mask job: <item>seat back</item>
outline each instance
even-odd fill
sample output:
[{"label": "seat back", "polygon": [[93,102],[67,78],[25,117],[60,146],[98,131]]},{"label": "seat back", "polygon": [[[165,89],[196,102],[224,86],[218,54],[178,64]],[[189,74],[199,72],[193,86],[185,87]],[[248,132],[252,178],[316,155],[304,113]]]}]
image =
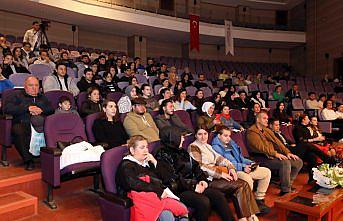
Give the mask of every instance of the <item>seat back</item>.
[{"label": "seat back", "polygon": [[44,129],[45,139],[47,147],[56,147],[58,141],[69,142],[77,139],[87,141],[87,138],[84,124],[82,120],[78,115],[71,113],[64,113],[62,114],[55,114],[48,116],[45,120]]},{"label": "seat back", "polygon": [[190,96],[195,96],[195,94],[196,90],[198,89],[193,86],[188,86],[190,87],[186,87],[187,94]]},{"label": "seat back", "polygon": [[29,66],[28,69],[31,74],[35,76],[40,80],[43,80],[43,78],[50,75],[53,71],[48,65],[40,64],[33,64]]},{"label": "seat back", "polygon": [[78,110],[81,110],[82,103],[86,100],[87,100],[88,94],[87,96],[87,92],[82,92],[78,94],[77,99],[77,106]]},{"label": "seat back", "polygon": [[155,150],[156,152],[156,150],[161,144],[159,140],[157,141],[155,141],[148,144],[148,148],[150,153],[154,153]]},{"label": "seat back", "polygon": [[302,101],[300,98],[295,98],[293,99],[292,100],[292,105],[293,109],[299,110],[303,110],[305,109]]},{"label": "seat back", "polygon": [[148,82],[146,77],[144,75],[138,74],[134,76],[136,77],[138,82],[141,84],[147,83]]},{"label": "seat back", "polygon": [[233,119],[237,122],[239,123],[243,122],[243,119],[241,111],[236,109],[232,109],[231,111],[230,109],[230,114]]},{"label": "seat back", "polygon": [[122,160],[123,156],[127,153],[128,153],[128,148],[125,146],[119,146],[106,151],[101,155],[101,161],[100,165],[101,169],[102,177],[103,182],[105,191],[113,193],[117,193],[117,191],[115,177],[116,172],[119,165]]},{"label": "seat back", "polygon": [[117,84],[120,89],[122,90],[128,86],[130,84],[127,82],[118,82],[118,84]]},{"label": "seat back", "polygon": [[9,76],[9,80],[13,83],[15,87],[24,87],[24,81],[25,83],[26,78],[30,76],[30,74],[26,73],[14,73]]},{"label": "seat back", "polygon": [[212,96],[212,92],[210,88],[208,87],[203,87],[199,89],[203,90],[204,96],[204,98],[207,98]]},{"label": "seat back", "polygon": [[88,139],[89,142],[96,142],[95,136],[94,136],[92,128],[95,120],[99,118],[101,116],[102,112],[98,112],[98,113],[91,114],[87,116],[86,115],[85,122],[86,132]]},{"label": "seat back", "polygon": [[243,156],[245,157],[249,157],[249,155],[247,147],[244,140],[245,136],[242,132],[232,132],[231,137],[232,140],[236,142],[239,147],[241,148]]},{"label": "seat back", "polygon": [[121,92],[111,92],[109,93],[108,93],[106,98],[109,99],[115,100],[116,104],[119,100],[123,95],[123,93]]},{"label": "seat back", "polygon": [[156,95],[160,94],[158,93],[160,89],[162,86],[161,84],[157,84],[159,85],[155,85],[154,88],[154,94]]},{"label": "seat back", "polygon": [[295,143],[295,139],[293,134],[294,128],[294,126],[292,125],[290,125],[286,128],[288,128],[289,136],[291,142],[294,143]]},{"label": "seat back", "polygon": [[50,102],[51,106],[55,109],[58,108],[58,104],[60,97],[65,96],[69,98],[71,102],[71,105],[74,109],[75,107],[75,101],[72,93],[67,91],[55,90],[53,91],[49,91],[45,93],[44,94]]},{"label": "seat back", "polygon": [[193,128],[193,126],[189,113],[183,110],[179,110],[174,112],[181,120],[188,128]]}]

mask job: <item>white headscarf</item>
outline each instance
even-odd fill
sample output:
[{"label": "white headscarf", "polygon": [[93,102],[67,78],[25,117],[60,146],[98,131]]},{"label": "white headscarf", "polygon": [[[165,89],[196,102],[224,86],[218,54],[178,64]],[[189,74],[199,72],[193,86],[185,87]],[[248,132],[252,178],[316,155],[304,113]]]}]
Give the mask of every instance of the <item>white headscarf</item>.
[{"label": "white headscarf", "polygon": [[211,106],[214,106],[214,103],[210,102],[204,102],[202,106],[202,112],[208,113],[206,114],[210,117],[212,116],[210,115],[209,115],[208,111]]}]

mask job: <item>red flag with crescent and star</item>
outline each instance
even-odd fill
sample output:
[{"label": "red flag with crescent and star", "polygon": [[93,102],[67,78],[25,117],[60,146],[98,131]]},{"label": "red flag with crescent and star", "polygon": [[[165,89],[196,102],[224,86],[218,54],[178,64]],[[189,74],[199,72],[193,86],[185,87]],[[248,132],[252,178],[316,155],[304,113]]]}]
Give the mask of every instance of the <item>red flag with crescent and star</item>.
[{"label": "red flag with crescent and star", "polygon": [[190,15],[190,50],[196,49],[199,53],[199,17],[198,15],[194,15],[190,14],[189,17]]}]

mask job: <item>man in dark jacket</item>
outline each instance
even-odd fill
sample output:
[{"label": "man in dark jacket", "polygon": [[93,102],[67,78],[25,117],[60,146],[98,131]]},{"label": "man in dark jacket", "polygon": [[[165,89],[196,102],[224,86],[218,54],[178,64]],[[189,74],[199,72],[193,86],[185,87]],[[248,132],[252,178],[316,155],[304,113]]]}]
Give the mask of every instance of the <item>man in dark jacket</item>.
[{"label": "man in dark jacket", "polygon": [[[4,112],[13,116],[12,134],[14,143],[17,150],[23,159],[25,166],[25,170],[33,170],[34,166],[33,157],[29,151],[31,134],[31,128],[30,124],[33,124],[32,120],[39,118],[44,119],[43,117],[53,113],[53,109],[50,104],[47,98],[43,95],[39,93],[39,81],[35,76],[30,76],[25,80],[24,87],[25,91],[17,91],[10,95],[4,107]],[[41,121],[40,125],[33,125],[37,132],[41,132],[36,127],[43,127],[43,121]]]},{"label": "man in dark jacket", "polygon": [[155,120],[156,124],[160,131],[161,130],[165,127],[167,126],[171,126],[176,127],[183,133],[194,133],[193,129],[192,128],[188,128],[177,115],[174,114],[174,109],[173,102],[170,100],[168,99],[163,101],[160,107],[160,114]]},{"label": "man in dark jacket", "polygon": [[92,70],[93,69],[87,68],[84,71],[84,75],[77,84],[78,89],[79,87],[80,92],[87,92],[88,88],[93,87],[99,87],[95,82],[93,78],[94,74]]}]

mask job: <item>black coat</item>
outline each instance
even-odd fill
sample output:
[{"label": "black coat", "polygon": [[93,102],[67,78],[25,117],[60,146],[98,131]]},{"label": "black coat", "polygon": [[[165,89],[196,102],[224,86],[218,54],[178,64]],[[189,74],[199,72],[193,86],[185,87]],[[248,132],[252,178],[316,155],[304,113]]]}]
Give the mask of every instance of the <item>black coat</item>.
[{"label": "black coat", "polygon": [[115,121],[111,122],[106,119],[97,119],[96,121],[95,119],[92,129],[93,133],[97,142],[107,143],[108,144],[110,148],[119,146],[124,144],[127,142],[128,136],[123,126],[122,122],[118,121]]},{"label": "black coat", "polygon": [[81,81],[77,82],[77,87],[79,88],[80,92],[87,92],[88,88],[93,87],[98,87],[98,84],[97,84],[93,81],[89,83],[85,78],[84,76],[79,80]]},{"label": "black coat", "polygon": [[174,191],[178,193],[189,190],[194,191],[197,183],[201,181],[207,181],[207,174],[201,170],[200,166],[197,161],[190,157],[189,153],[186,150],[178,148],[180,144],[180,140],[181,134],[179,130],[175,128],[171,127],[167,127],[160,131],[160,136],[162,145],[156,152],[155,156],[158,162],[161,164],[163,163],[165,168],[168,169],[163,174],[163,178],[164,184],[170,187]]},{"label": "black coat", "polygon": [[[160,197],[164,191],[165,187],[157,174],[159,174],[159,162],[156,167],[150,163],[150,167],[144,167],[136,163],[129,160],[123,160],[118,167],[117,172],[115,176],[117,188],[119,194],[124,196],[132,190],[139,192],[154,192]],[[139,179],[141,177],[146,176],[147,174],[150,178],[150,183],[148,183]]]},{"label": "black coat", "polygon": [[86,117],[88,115],[95,113],[100,112],[102,111],[102,107],[101,102],[95,103],[92,101],[88,99],[82,103],[80,113],[81,117]]},{"label": "black coat", "polygon": [[35,97],[29,95],[24,91],[16,91],[12,94],[11,94],[7,101],[5,106],[3,107],[6,114],[9,114],[13,116],[13,123],[29,123],[30,121],[31,116],[28,110],[29,106],[36,106],[42,109],[43,111],[42,115],[46,116],[51,114],[55,111],[54,110],[51,106],[50,102],[48,100],[44,95],[40,94],[39,94]]}]

